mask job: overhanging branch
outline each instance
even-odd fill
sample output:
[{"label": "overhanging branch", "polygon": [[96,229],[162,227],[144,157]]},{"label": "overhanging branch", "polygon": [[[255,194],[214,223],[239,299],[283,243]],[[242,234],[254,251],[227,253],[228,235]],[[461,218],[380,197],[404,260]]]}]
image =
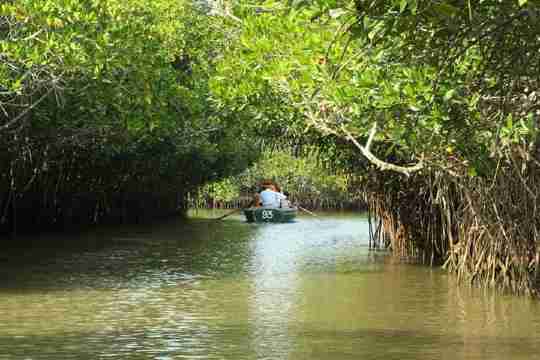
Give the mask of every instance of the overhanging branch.
[{"label": "overhanging branch", "polygon": [[423,162],[421,161],[414,165],[410,166],[402,166],[393,164],[383,161],[379,159],[371,152],[370,147],[375,134],[377,129],[377,123],[375,122],[372,126],[370,130],[368,140],[365,146],[362,146],[350,132],[342,124],[341,129],[346,136],[346,139],[352,142],[368,160],[382,170],[388,170],[398,172],[403,174],[409,176],[414,172],[421,170],[423,167]]},{"label": "overhanging branch", "polygon": [[344,138],[352,143],[360,150],[361,154],[373,164],[383,171],[386,170],[397,172],[409,176],[413,173],[420,170],[424,167],[423,160],[414,165],[408,166],[402,166],[389,163],[379,159],[372,153],[370,149],[377,130],[377,122],[374,122],[369,132],[368,139],[365,146],[359,143],[357,139],[353,135],[343,124],[339,126],[339,131],[332,127],[327,120],[317,117],[310,111],[304,112],[310,124],[325,134],[332,134]]}]

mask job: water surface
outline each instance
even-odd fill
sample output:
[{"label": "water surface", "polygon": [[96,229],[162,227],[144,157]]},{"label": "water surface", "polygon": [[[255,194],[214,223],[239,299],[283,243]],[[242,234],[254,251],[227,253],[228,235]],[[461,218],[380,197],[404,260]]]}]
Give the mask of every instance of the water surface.
[{"label": "water surface", "polygon": [[367,221],[363,216],[331,214],[318,217],[306,216],[291,224],[245,224],[239,215],[221,221],[209,220],[203,212],[188,221],[174,220],[163,223],[133,227],[108,228],[77,235],[51,235],[21,241],[20,246],[6,245],[0,256],[0,359],[385,359],[540,359],[540,303],[526,298],[501,295],[456,285],[453,278],[440,270],[394,263],[384,252],[368,252]]}]

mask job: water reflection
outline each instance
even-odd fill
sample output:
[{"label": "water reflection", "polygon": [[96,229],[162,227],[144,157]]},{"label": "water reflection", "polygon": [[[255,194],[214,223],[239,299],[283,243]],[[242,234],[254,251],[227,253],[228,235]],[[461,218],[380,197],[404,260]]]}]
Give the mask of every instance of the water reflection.
[{"label": "water reflection", "polygon": [[253,288],[250,298],[250,316],[249,323],[252,330],[252,345],[258,359],[269,358],[273,354],[287,360],[287,355],[292,349],[291,337],[288,331],[290,319],[294,312],[292,308],[295,302],[297,282],[298,261],[300,245],[297,239],[290,239],[287,233],[294,224],[267,224],[259,227],[253,242],[253,256],[250,260],[250,274],[252,278]]},{"label": "water reflection", "polygon": [[359,216],[326,216],[319,219],[304,217],[291,224],[249,225],[236,216],[220,222],[196,218],[188,222],[172,221],[158,225],[108,229],[77,236],[60,236],[50,239],[31,239],[31,246],[6,247],[1,254],[0,273],[0,359],[183,359],[434,359],[539,359],[540,346],[536,335],[540,329],[540,308],[538,302],[523,298],[501,296],[456,285],[453,278],[441,271],[418,266],[394,264],[382,253],[370,253],[367,248],[367,222]]}]

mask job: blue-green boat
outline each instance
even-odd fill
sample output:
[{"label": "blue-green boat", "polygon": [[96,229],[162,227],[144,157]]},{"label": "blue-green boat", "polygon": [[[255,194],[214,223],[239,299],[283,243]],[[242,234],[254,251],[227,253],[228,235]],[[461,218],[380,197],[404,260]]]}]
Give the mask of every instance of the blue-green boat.
[{"label": "blue-green boat", "polygon": [[292,207],[286,208],[280,208],[258,207],[256,208],[252,207],[244,209],[244,214],[246,217],[247,222],[253,223],[254,222],[281,223],[294,221],[297,214],[297,208]]}]

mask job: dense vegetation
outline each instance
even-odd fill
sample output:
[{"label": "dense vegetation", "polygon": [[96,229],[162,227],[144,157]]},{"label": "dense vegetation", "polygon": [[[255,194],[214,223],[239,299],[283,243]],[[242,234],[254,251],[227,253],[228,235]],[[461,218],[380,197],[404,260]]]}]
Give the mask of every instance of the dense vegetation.
[{"label": "dense vegetation", "polygon": [[[354,1],[321,0],[313,2],[255,2],[238,6],[237,13],[241,19],[241,46],[234,48],[219,68],[223,76],[212,81],[225,106],[251,107],[258,118],[265,118],[270,106],[259,107],[254,99],[278,97],[275,107],[290,114],[284,126],[300,135],[317,130],[326,144],[348,142],[363,160],[364,166],[351,168],[366,176],[365,191],[381,225],[376,232],[380,240],[392,248],[397,255],[418,256],[431,263],[443,262],[462,278],[519,292],[536,293],[540,276],[540,219],[538,215],[540,150],[538,142],[540,41],[540,2],[531,0],[489,1],[358,0]],[[337,151],[340,166],[348,166]],[[229,87],[218,79],[228,79]]]},{"label": "dense vegetation", "polygon": [[238,175],[215,182],[211,182],[193,193],[193,206],[200,207],[230,207],[247,206],[253,201],[253,195],[262,181],[270,179],[279,185],[282,191],[287,192],[291,201],[296,204],[313,209],[365,209],[365,204],[360,186],[361,180],[348,173],[328,166],[329,161],[318,151],[312,148],[310,152],[305,149],[301,154],[295,154],[285,150],[275,151],[264,151],[261,158],[253,165]]},{"label": "dense vegetation", "polygon": [[0,6],[0,186],[0,230],[14,232],[19,228],[59,227],[109,221],[135,221],[181,211],[185,194],[205,182],[243,170],[257,155],[252,142],[242,141],[248,132],[240,129],[242,111],[217,113],[208,96],[208,80],[213,73],[215,57],[229,42],[218,18],[210,18],[188,2],[132,0],[127,1],[75,0],[18,0],[3,2]]},{"label": "dense vegetation", "polygon": [[187,193],[208,182],[244,171],[259,156],[259,149],[277,144],[283,148],[301,149],[317,146],[335,172],[363,180],[355,192],[362,191],[378,221],[376,240],[399,256],[414,256],[431,263],[443,263],[463,279],[519,292],[538,293],[540,278],[540,147],[539,143],[540,1],[536,0],[357,0],[197,2],[134,0],[21,0],[3,2],[0,11],[0,228],[12,231],[21,223],[48,225],[96,222],[102,219],[135,220],[146,213],[153,216],[178,211]]}]

